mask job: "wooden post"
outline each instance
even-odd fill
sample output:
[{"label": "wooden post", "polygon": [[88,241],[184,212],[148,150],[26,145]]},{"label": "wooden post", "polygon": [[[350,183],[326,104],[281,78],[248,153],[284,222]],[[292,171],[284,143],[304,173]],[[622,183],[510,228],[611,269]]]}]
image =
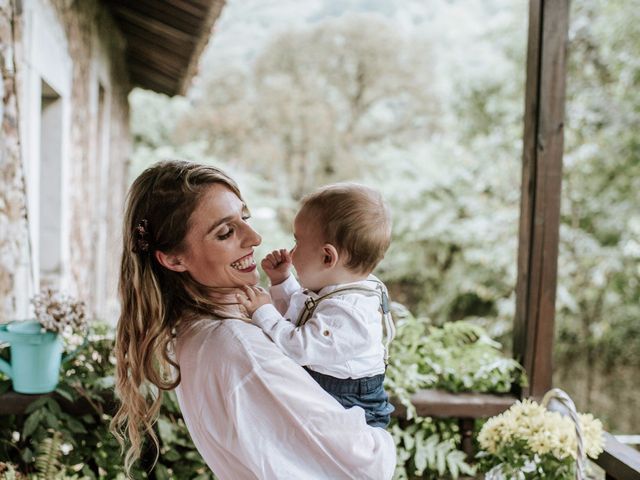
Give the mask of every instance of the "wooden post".
[{"label": "wooden post", "polygon": [[524,128],[521,206],[519,233],[518,271],[516,290],[516,313],[513,342],[514,357],[523,363],[529,379],[529,386],[519,393],[523,396],[541,397],[552,385],[552,362],[558,251],[565,92],[565,67],[568,36],[569,0],[530,0]]}]

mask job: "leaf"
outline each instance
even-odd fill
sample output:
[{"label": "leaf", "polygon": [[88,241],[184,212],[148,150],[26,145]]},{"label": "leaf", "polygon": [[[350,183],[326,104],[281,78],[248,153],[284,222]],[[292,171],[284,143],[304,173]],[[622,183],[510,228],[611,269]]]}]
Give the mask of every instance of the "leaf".
[{"label": "leaf", "polygon": [[452,479],[457,479],[459,475],[459,470],[457,462],[449,456],[448,455],[446,459],[447,463],[447,465],[450,475],[454,478]]},{"label": "leaf", "polygon": [[440,439],[438,435],[434,434],[427,439],[426,445],[427,451],[427,461],[430,466],[434,466],[436,462],[436,448]]},{"label": "leaf", "polygon": [[155,467],[154,471],[156,479],[159,480],[169,480],[171,479],[171,475],[169,471],[165,465],[158,463]]},{"label": "leaf", "polygon": [[458,477],[460,472],[462,472],[467,465],[465,461],[466,455],[465,453],[459,450],[452,450],[447,456],[447,466],[449,471],[454,479]]},{"label": "leaf", "polygon": [[427,456],[428,458],[428,448],[426,444],[418,443],[417,441],[416,446],[416,450],[414,456],[414,462],[416,470],[416,475],[421,475],[427,467],[428,463]]},{"label": "leaf", "polygon": [[181,456],[176,450],[170,449],[163,455],[163,459],[172,462],[174,462],[182,458]]},{"label": "leaf", "polygon": [[87,431],[83,424],[79,421],[73,418],[68,418],[66,422],[68,428],[71,432],[76,433],[87,433]]},{"label": "leaf", "polygon": [[165,444],[170,444],[175,442],[176,436],[174,432],[174,428],[171,422],[167,421],[164,417],[159,417],[157,424],[160,437]]},{"label": "leaf", "polygon": [[49,397],[45,396],[40,398],[39,398],[30,404],[29,404],[25,410],[25,413],[29,414],[41,408],[48,403],[49,399]]},{"label": "leaf", "polygon": [[436,448],[436,466],[437,470],[440,475],[444,475],[446,468],[446,458],[448,453],[453,447],[449,441],[446,441],[439,444]]},{"label": "leaf", "polygon": [[47,410],[43,410],[44,412],[44,419],[48,427],[52,429],[57,430],[59,427],[59,422],[58,418],[49,411]]},{"label": "leaf", "polygon": [[26,463],[32,463],[33,461],[34,456],[33,455],[33,451],[28,447],[27,447],[22,451],[21,456],[22,460]]},{"label": "leaf", "polygon": [[33,432],[37,429],[40,424],[42,420],[44,415],[42,410],[37,410],[30,415],[25,421],[22,434],[22,438],[27,438],[31,436]]},{"label": "leaf", "polygon": [[56,393],[70,402],[74,402],[74,398],[72,393],[70,389],[63,385],[59,385],[56,389],[55,391]]}]

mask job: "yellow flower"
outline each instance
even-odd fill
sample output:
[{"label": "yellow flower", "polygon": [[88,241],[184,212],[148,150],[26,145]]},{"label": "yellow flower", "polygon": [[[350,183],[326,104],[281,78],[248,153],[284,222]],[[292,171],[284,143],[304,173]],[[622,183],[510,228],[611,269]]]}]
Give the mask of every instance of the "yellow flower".
[{"label": "yellow flower", "polygon": [[[577,458],[577,441],[574,423],[571,418],[548,410],[534,401],[526,399],[515,403],[510,409],[501,414],[491,418],[485,423],[480,432],[478,438],[481,448],[491,454],[495,454],[502,449],[515,449],[518,444],[526,444],[529,451],[515,452],[526,455],[531,453],[542,455],[550,454],[559,460],[563,460],[569,457]],[[602,452],[604,440],[601,422],[589,414],[580,414],[579,419],[583,435],[583,442],[586,454],[590,457],[595,458]]]}]

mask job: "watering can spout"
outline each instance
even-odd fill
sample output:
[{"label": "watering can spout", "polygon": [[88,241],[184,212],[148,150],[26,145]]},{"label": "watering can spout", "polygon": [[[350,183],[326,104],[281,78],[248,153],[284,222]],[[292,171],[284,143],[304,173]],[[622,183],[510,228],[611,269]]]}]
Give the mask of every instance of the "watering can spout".
[{"label": "watering can spout", "polygon": [[[9,363],[2,359],[0,359],[0,372],[4,373],[12,379],[13,374],[11,366]],[[0,341],[7,340],[6,336],[7,330],[6,325],[0,325]]]}]

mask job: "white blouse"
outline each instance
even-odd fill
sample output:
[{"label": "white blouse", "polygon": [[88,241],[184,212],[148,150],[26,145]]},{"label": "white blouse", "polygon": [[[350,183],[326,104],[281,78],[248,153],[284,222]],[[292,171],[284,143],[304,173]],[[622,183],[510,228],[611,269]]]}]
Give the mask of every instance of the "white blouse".
[{"label": "white blouse", "polygon": [[296,327],[296,322],[309,297],[317,298],[343,287],[358,287],[372,289],[370,281],[362,281],[349,284],[326,286],[317,293],[302,290],[296,279],[291,274],[286,280],[270,289],[273,303],[261,306],[253,313],[252,320],[289,356],[298,363],[320,373],[339,378],[360,378],[381,374],[385,372],[382,318],[380,311],[380,299],[378,295],[367,295],[360,292],[342,292],[336,296],[327,298],[319,302],[313,314],[302,327]]},{"label": "white blouse", "polygon": [[383,429],[366,425],[363,409],[356,407],[346,410],[328,394],[297,364],[283,353],[258,327],[239,320],[206,320],[195,321],[180,331],[176,344],[176,354],[181,372],[181,381],[176,391],[182,414],[195,445],[214,474],[221,480],[290,480],[391,479],[396,461],[394,439]]}]

